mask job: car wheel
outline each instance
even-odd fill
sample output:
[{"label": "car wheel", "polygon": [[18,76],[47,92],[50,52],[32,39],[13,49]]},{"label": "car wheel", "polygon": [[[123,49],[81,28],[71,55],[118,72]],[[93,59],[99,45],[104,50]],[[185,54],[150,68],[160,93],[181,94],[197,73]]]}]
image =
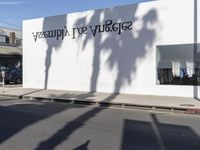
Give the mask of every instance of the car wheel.
[{"label": "car wheel", "polygon": [[5,84],[9,84],[10,82],[9,81],[5,81]]},{"label": "car wheel", "polygon": [[21,84],[22,82],[23,81],[19,78],[18,78],[15,83],[17,84]]}]

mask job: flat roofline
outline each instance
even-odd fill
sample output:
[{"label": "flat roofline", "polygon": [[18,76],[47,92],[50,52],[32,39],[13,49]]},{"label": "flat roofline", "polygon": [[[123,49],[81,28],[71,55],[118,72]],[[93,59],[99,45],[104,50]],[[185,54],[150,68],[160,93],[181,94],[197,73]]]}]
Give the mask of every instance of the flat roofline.
[{"label": "flat roofline", "polygon": [[51,17],[53,17],[65,15],[69,15],[79,13],[93,11],[95,11],[107,9],[113,9],[114,8],[132,5],[134,6],[135,5],[146,3],[152,3],[150,2],[161,1],[159,0],[153,0],[149,1],[145,0],[147,1],[133,3],[127,4],[118,5],[111,7],[99,8],[93,9],[83,10],[72,12],[68,12],[64,14],[60,14],[49,16],[42,16],[37,18],[25,19],[21,22],[27,21],[41,19]]}]

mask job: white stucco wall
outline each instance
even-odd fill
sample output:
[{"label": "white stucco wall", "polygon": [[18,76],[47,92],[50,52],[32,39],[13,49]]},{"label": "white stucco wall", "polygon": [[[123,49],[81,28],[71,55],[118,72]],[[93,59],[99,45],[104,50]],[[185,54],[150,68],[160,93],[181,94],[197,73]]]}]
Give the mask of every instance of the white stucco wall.
[{"label": "white stucco wall", "polygon": [[[157,1],[147,2],[134,5],[121,6],[108,9],[95,10],[58,16],[23,21],[23,87],[28,88],[40,88],[57,89],[81,91],[116,92],[138,94],[163,95],[174,96],[182,96],[191,97],[194,95],[193,86],[156,85],[156,45],[186,44],[194,42],[194,0],[161,0]],[[106,20],[111,20],[115,23],[133,21],[132,30],[126,30],[119,34],[113,31],[97,33],[93,36],[90,25],[94,31],[96,25],[103,25]],[[54,38],[36,38],[37,32],[62,29],[66,26],[69,32],[70,36],[65,36],[63,40]],[[76,38],[73,40],[73,28],[77,27],[87,27],[87,34],[79,35],[76,31]],[[198,15],[198,24],[200,19]],[[198,38],[200,35],[198,29]],[[33,35],[35,35],[35,40]]]}]

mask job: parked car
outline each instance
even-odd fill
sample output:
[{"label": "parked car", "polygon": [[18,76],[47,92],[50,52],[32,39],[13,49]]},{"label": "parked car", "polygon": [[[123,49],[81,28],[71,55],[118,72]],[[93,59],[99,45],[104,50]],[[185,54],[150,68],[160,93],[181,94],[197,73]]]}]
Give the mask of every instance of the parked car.
[{"label": "parked car", "polygon": [[21,84],[22,82],[22,69],[20,68],[13,68],[15,69],[11,69],[5,72],[5,83],[9,83],[13,82],[17,84]]},{"label": "parked car", "polygon": [[2,74],[10,70],[11,69],[13,69],[8,67],[2,66],[0,64],[0,82],[4,81],[3,80]]}]

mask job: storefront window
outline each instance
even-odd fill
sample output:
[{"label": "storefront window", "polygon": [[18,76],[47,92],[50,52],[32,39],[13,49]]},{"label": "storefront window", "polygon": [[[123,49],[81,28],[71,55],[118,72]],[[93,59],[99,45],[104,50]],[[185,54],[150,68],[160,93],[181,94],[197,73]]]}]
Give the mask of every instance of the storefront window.
[{"label": "storefront window", "polygon": [[199,47],[200,45],[189,44],[185,44],[183,45],[173,45],[157,46],[157,84],[182,85],[200,85],[200,51]]}]

